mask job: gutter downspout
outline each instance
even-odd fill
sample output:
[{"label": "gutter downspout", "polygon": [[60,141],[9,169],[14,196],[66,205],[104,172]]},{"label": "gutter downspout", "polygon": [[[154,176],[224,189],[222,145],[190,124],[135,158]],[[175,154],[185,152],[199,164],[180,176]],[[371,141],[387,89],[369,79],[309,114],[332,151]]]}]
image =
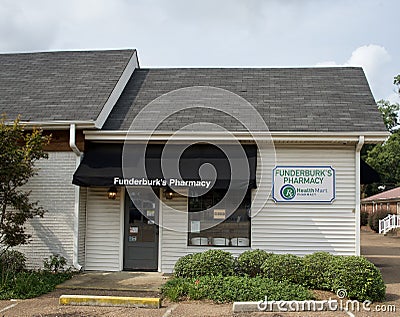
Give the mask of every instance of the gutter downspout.
[{"label": "gutter downspout", "polygon": [[[73,238],[73,265],[77,270],[81,270],[82,266],[78,263],[79,245],[79,210],[80,190],[80,186],[75,186],[74,191],[75,189],[74,198],[74,220],[73,229],[74,233]],[[82,154],[76,144],[76,124],[74,123],[70,125],[70,130],[69,145],[71,149],[76,155],[76,168],[79,166],[81,159]]]},{"label": "gutter downspout", "polygon": [[357,256],[361,255],[360,254],[360,193],[361,189],[360,184],[360,166],[361,168],[360,159],[360,152],[364,144],[365,139],[364,136],[360,135],[356,146],[355,161],[356,176],[355,179],[356,184],[355,185],[355,219],[356,233],[355,237],[356,241],[356,246],[355,251]]}]

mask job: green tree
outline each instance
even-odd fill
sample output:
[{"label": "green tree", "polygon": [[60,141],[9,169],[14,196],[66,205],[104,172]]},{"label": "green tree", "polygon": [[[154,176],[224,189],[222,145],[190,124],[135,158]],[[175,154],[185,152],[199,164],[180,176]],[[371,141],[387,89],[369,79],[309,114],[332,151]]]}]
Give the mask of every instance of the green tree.
[{"label": "green tree", "polygon": [[373,149],[368,152],[368,156],[366,162],[374,168],[381,176],[383,184],[393,184],[396,186],[400,186],[400,131],[398,130],[393,132],[387,141],[382,144],[376,145]]},{"label": "green tree", "polygon": [[4,114],[0,120],[0,209],[0,243],[3,252],[10,247],[28,243],[30,235],[25,233],[25,229],[24,225],[28,219],[38,216],[43,217],[45,210],[37,204],[39,202],[31,202],[29,198],[31,191],[25,191],[23,187],[31,177],[37,174],[37,170],[34,166],[35,161],[48,157],[44,150],[44,146],[48,144],[50,140],[50,136],[44,136],[41,130],[37,129],[33,129],[30,133],[26,133],[18,117],[14,122],[8,123]]},{"label": "green tree", "polygon": [[[378,193],[378,185],[385,184],[387,189],[400,185],[400,140],[399,117],[399,113],[400,105],[397,103],[393,104],[388,101],[380,100],[377,104],[388,131],[392,133],[388,140],[382,144],[374,145],[367,145],[362,149],[361,157],[381,175],[382,184],[369,184],[363,187],[363,191],[362,195],[365,197]],[[400,75],[397,75],[394,79],[394,84],[398,86],[398,91],[400,95]]]},{"label": "green tree", "polygon": [[398,75],[394,77],[394,84],[398,86],[398,92],[400,95],[400,75]]},{"label": "green tree", "polygon": [[395,128],[399,125],[398,116],[398,111],[400,110],[400,106],[397,102],[393,104],[388,101],[384,100],[380,100],[377,104],[378,104],[378,108],[383,118],[384,123],[389,131],[393,132]]}]

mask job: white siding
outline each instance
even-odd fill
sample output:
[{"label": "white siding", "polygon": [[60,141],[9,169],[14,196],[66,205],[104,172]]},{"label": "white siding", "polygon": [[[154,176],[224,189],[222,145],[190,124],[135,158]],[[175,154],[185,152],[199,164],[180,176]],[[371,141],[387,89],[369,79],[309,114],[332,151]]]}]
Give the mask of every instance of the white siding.
[{"label": "white siding", "polygon": [[[336,170],[336,200],[331,204],[310,204],[276,203],[269,197],[267,204],[263,206],[263,198],[270,194],[271,186],[271,177],[272,164],[264,171],[265,181],[259,184],[257,189],[261,194],[260,199],[253,201],[252,206],[252,248],[258,248],[277,253],[291,253],[302,255],[319,251],[327,251],[335,254],[352,255],[356,253],[356,243],[355,238],[356,232],[355,212],[355,147],[320,147],[316,148],[308,147],[289,147],[277,146],[276,150],[277,156],[277,165],[330,165]],[[261,177],[261,171],[258,167],[257,174],[257,180]],[[255,210],[261,210],[256,216]],[[266,155],[263,149],[261,155]]]},{"label": "white siding", "polygon": [[[175,197],[171,200],[167,200],[161,195],[163,204],[160,208],[160,220],[161,224],[160,228],[161,234],[161,240],[160,244],[161,252],[161,271],[167,273],[172,273],[176,261],[181,257],[187,254],[201,252],[210,248],[208,247],[198,247],[188,246],[187,243],[188,213],[187,214],[188,202],[187,197],[181,196]],[[230,248],[225,249],[231,252],[236,256],[248,248]],[[218,249],[222,249],[219,246]]]},{"label": "white siding", "polygon": [[26,187],[27,190],[31,190],[31,201],[39,201],[39,205],[47,210],[43,218],[35,218],[27,222],[26,232],[32,235],[30,244],[17,248],[26,255],[28,260],[27,265],[31,268],[38,268],[42,266],[44,258],[48,258],[51,254],[59,254],[63,256],[68,260],[68,264],[72,266],[73,258],[73,226],[74,204],[74,185],[72,185],[72,177],[76,167],[76,158],[74,152],[50,152],[47,160],[39,160],[35,165],[39,170],[37,175],[30,179]]},{"label": "white siding", "polygon": [[79,227],[78,232],[79,230],[78,245],[78,260],[79,266],[80,264],[84,270],[85,268],[85,249],[86,227],[86,210],[87,196],[88,188],[84,187],[80,187],[79,206]]},{"label": "white siding", "polygon": [[[317,251],[327,251],[335,254],[354,255],[356,244],[355,238],[356,230],[355,213],[353,212],[355,207],[355,148],[342,146],[319,147],[293,146],[276,146],[276,165],[328,165],[334,167],[336,174],[336,200],[331,204],[275,204],[271,198],[265,199],[270,193],[272,185],[272,171],[274,167],[273,160],[268,158],[269,149],[260,149],[261,155],[267,158],[267,167],[264,171],[264,178],[256,190],[260,191],[261,198],[252,202],[252,212],[259,209],[259,213],[252,218],[251,231],[251,244],[253,249],[259,248],[276,253],[291,253],[303,255]],[[208,248],[187,246],[187,229],[188,221],[186,197],[174,197],[171,201],[163,198],[164,204],[160,207],[161,237],[160,247],[161,265],[161,271],[169,273],[173,271],[173,267],[178,258],[187,254],[204,251]],[[236,256],[247,249],[245,248],[226,248]],[[257,170],[257,180],[261,180],[260,161]],[[182,211],[181,213],[174,212],[172,208]]]},{"label": "white siding", "polygon": [[98,188],[92,187],[88,188],[86,214],[86,236],[85,240],[86,246],[85,270],[116,271],[120,271],[120,237],[121,233],[120,224],[120,192],[115,200],[108,199],[107,194],[108,188]]}]

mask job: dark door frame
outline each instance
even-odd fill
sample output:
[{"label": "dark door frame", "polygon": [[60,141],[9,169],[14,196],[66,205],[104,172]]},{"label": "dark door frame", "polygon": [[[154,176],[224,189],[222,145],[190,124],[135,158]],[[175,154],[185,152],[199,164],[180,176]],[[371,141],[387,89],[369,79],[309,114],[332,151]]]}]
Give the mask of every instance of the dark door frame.
[{"label": "dark door frame", "polygon": [[[160,263],[159,259],[160,239],[159,229],[158,222],[160,211],[160,204],[158,200],[154,202],[155,206],[155,224],[150,226],[154,226],[154,242],[141,242],[139,242],[143,244],[138,246],[139,250],[141,247],[146,248],[146,243],[149,248],[153,248],[148,244],[154,243],[153,249],[153,255],[154,255],[152,265],[145,267],[128,267],[127,261],[127,250],[129,241],[128,240],[129,235],[128,230],[130,230],[129,221],[129,206],[131,198],[125,188],[124,189],[123,216],[123,245],[122,249],[123,253],[122,260],[122,269],[125,271],[158,271]],[[148,221],[148,218],[142,215],[142,219]],[[141,187],[138,187],[139,192]],[[146,225],[149,226],[148,222]]]}]

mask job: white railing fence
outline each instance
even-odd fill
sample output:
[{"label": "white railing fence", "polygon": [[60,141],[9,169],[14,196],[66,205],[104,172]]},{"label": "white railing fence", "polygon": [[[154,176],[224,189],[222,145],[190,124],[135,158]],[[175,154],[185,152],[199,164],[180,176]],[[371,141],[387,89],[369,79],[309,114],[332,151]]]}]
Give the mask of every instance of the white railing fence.
[{"label": "white railing fence", "polygon": [[389,231],[395,228],[399,228],[400,226],[400,215],[390,214],[388,216],[383,219],[379,220],[379,233],[381,234],[385,234]]}]

